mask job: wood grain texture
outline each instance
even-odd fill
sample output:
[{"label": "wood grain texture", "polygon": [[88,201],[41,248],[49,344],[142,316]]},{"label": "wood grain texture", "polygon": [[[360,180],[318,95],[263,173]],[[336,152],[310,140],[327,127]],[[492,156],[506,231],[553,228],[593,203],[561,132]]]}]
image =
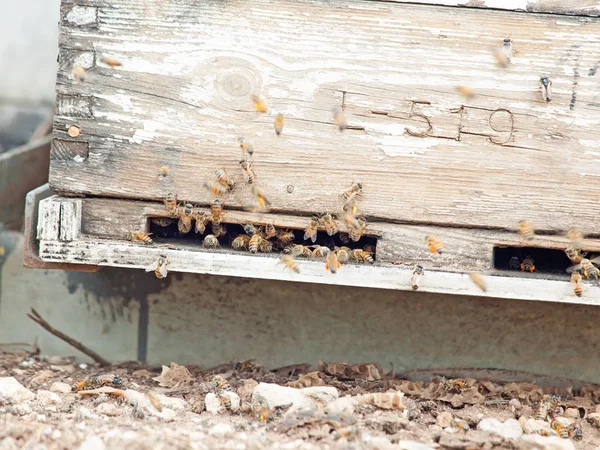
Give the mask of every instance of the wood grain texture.
[{"label": "wood grain texture", "polygon": [[[600,234],[598,218],[600,134],[600,21],[588,18],[366,1],[192,2],[119,0],[112,2],[85,2],[97,11],[79,11],[79,23],[73,23],[72,3],[63,3],[55,137],[65,140],[68,126],[76,123],[82,131],[75,141],[89,143],[89,157],[86,161],[52,159],[50,185],[59,192],[151,200],[155,201],[174,191],[179,198],[207,205],[212,199],[201,183],[214,178],[214,170],[224,166],[240,186],[224,200],[239,209],[254,204],[239,171],[237,137],[243,134],[253,140],[258,183],[272,196],[274,212],[297,214],[339,210],[339,193],[357,180],[366,187],[361,207],[368,218],[391,222],[509,229],[525,217],[539,229],[554,232],[576,225],[589,234]],[[287,116],[283,134],[278,138],[273,131],[273,114],[254,113],[249,95],[263,94],[273,111]],[[491,50],[509,36],[514,40],[515,56],[508,69],[497,68]],[[353,129],[340,133],[331,122],[331,107],[341,104]],[[550,104],[541,101],[539,75],[550,76],[555,96]],[[70,73],[75,63],[88,68],[88,81],[75,84]],[[456,86],[467,84],[475,90],[476,96],[466,102],[455,91]],[[98,60],[107,54],[123,62],[123,67],[110,68]],[[171,168],[167,180],[157,177],[160,166]],[[428,130],[426,138],[410,135]]]}]

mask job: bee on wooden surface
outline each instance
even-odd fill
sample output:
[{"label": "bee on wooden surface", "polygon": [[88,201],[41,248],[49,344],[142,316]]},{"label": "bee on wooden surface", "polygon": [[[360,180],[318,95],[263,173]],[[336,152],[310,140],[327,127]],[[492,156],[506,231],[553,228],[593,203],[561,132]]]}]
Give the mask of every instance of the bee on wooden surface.
[{"label": "bee on wooden surface", "polygon": [[228,193],[229,191],[228,187],[218,182],[213,182],[211,183],[203,183],[203,187],[209,191],[214,195],[218,196],[222,196]]},{"label": "bee on wooden surface", "polygon": [[574,285],[574,292],[576,296],[581,297],[583,293],[583,281],[581,275],[577,272],[573,272],[571,275],[571,281]]},{"label": "bee on wooden surface", "polygon": [[342,131],[346,129],[348,125],[344,114],[341,108],[340,107],[336,107],[332,109],[332,113],[333,119],[336,124],[337,125],[339,130]]},{"label": "bee on wooden surface", "polygon": [[193,207],[190,203],[186,203],[182,209],[182,213],[179,217],[178,224],[178,229],[180,233],[185,234],[189,233],[192,228],[192,211]]},{"label": "bee on wooden surface", "polygon": [[275,116],[274,124],[274,128],[277,136],[279,136],[282,132],[284,124],[284,118],[283,114],[280,113]]},{"label": "bee on wooden surface", "polygon": [[424,274],[424,270],[422,266],[417,264],[413,270],[413,273],[411,279],[411,286],[413,290],[418,290],[420,286],[420,282]]},{"label": "bee on wooden surface", "polygon": [[426,236],[425,241],[431,253],[435,253],[442,254],[443,249],[446,245],[444,243],[433,236]]},{"label": "bee on wooden surface", "polygon": [[295,238],[295,234],[293,231],[287,230],[285,231],[279,231],[277,238],[284,244],[288,244],[294,240]]},{"label": "bee on wooden surface", "polygon": [[329,251],[326,257],[326,261],[325,268],[334,274],[338,272],[337,271],[341,266],[341,264],[338,259],[336,252],[332,251]]},{"label": "bee on wooden surface", "polygon": [[250,236],[246,235],[238,235],[232,242],[232,248],[235,250],[243,250],[248,249],[248,247],[250,240]]},{"label": "bee on wooden surface", "polygon": [[289,255],[285,255],[285,254],[280,257],[280,261],[285,267],[294,272],[299,273],[300,273],[299,264],[294,257],[295,256]]},{"label": "bee on wooden surface", "polygon": [[451,428],[455,430],[469,431],[470,429],[469,423],[462,419],[456,418],[451,420],[450,427]]},{"label": "bee on wooden surface", "polygon": [[128,240],[133,241],[138,241],[142,242],[147,245],[149,245],[153,244],[153,241],[150,237],[151,233],[137,232],[131,232],[129,233],[128,234]]},{"label": "bee on wooden surface", "polygon": [[206,235],[203,241],[203,244],[204,248],[219,248],[220,244],[218,240],[214,235],[210,234]]},{"label": "bee on wooden surface", "polygon": [[252,168],[252,163],[245,160],[239,161],[243,174],[245,182],[249,184],[253,184],[255,179],[255,174]]},{"label": "bee on wooden surface", "polygon": [[580,242],[584,240],[584,236],[582,232],[578,229],[573,227],[568,230],[566,234],[567,238],[571,241],[575,243]]},{"label": "bee on wooden surface", "polygon": [[353,249],[352,252],[353,259],[357,262],[362,263],[374,264],[374,260],[371,254],[371,253],[365,251],[361,249]]},{"label": "bee on wooden surface", "polygon": [[211,204],[211,221],[214,225],[216,223],[220,224],[222,220],[222,218],[223,204],[217,199],[215,199]]},{"label": "bee on wooden surface", "polygon": [[265,234],[267,238],[271,238],[277,235],[277,231],[272,221],[265,224]]},{"label": "bee on wooden surface", "polygon": [[252,156],[254,152],[254,151],[253,147],[251,143],[247,138],[243,137],[239,137],[238,140],[239,145],[242,152],[242,160],[246,160],[245,154],[248,153],[248,155]]},{"label": "bee on wooden surface", "polygon": [[511,270],[520,270],[521,261],[520,261],[519,257],[514,256],[512,257],[511,257],[509,261],[508,268]]},{"label": "bee on wooden surface", "polygon": [[360,240],[367,225],[366,219],[362,218],[357,218],[356,222],[357,222],[358,226],[357,228],[353,227],[349,229],[349,236],[352,241],[356,242]]},{"label": "bee on wooden surface", "polygon": [[258,230],[256,228],[253,224],[246,224],[243,226],[244,230],[248,236],[252,236],[256,234],[257,234]]},{"label": "bee on wooden surface", "polygon": [[249,242],[249,251],[252,253],[256,253],[259,251],[259,247],[264,239],[261,234],[257,232],[252,235]]},{"label": "bee on wooden surface", "polygon": [[122,66],[122,63],[114,58],[107,56],[102,56],[100,59],[101,62],[110,66],[111,67],[118,67]]},{"label": "bee on wooden surface", "polygon": [[260,407],[253,411],[256,418],[259,422],[270,422],[274,420],[275,418],[275,412],[272,410],[264,407]]},{"label": "bee on wooden surface", "polygon": [[73,68],[72,73],[73,79],[77,82],[82,83],[86,81],[87,75],[87,74],[84,68],[78,66]]},{"label": "bee on wooden surface", "polygon": [[522,260],[520,267],[521,271],[526,271],[531,272],[531,273],[535,271],[535,264],[533,259],[529,255]]},{"label": "bee on wooden surface", "polygon": [[310,246],[313,248],[312,253],[312,257],[318,258],[322,257],[326,257],[327,255],[331,250],[327,247],[322,246],[318,245],[312,245],[314,246]]},{"label": "bee on wooden surface", "polygon": [[156,225],[163,227],[167,227],[171,225],[174,221],[170,218],[162,217],[153,217],[152,219],[151,217],[151,222]]},{"label": "bee on wooden surface", "polygon": [[253,196],[257,199],[259,208],[263,210],[267,210],[270,205],[272,204],[271,201],[264,190],[256,185],[257,184],[253,184],[252,187],[252,192]]},{"label": "bee on wooden surface", "polygon": [[144,270],[147,272],[154,271],[157,278],[162,279],[167,277],[168,273],[167,266],[169,262],[166,256],[159,256],[158,259],[148,268]]},{"label": "bee on wooden surface", "polygon": [[227,233],[227,229],[226,228],[223,224],[219,223],[212,222],[211,225],[212,234],[217,238],[226,234]]},{"label": "bee on wooden surface", "polygon": [[165,178],[170,175],[170,170],[168,166],[161,166],[159,169],[159,177]]},{"label": "bee on wooden surface", "polygon": [[268,240],[263,238],[259,243],[258,246],[258,250],[263,253],[268,253],[273,251],[273,244]]},{"label": "bee on wooden surface", "polygon": [[552,82],[548,77],[544,76],[543,75],[540,79],[541,92],[543,100],[549,103],[552,99]]},{"label": "bee on wooden surface", "polygon": [[582,261],[583,257],[582,253],[579,250],[572,246],[570,246],[565,249],[565,253],[570,260],[575,264],[579,264]]},{"label": "bee on wooden surface", "polygon": [[352,252],[351,249],[345,246],[341,246],[343,247],[335,247],[335,251],[337,255],[338,259],[338,260],[341,264],[345,264],[350,260]]},{"label": "bee on wooden surface", "polygon": [[252,95],[251,99],[254,107],[257,112],[264,113],[268,112],[268,109],[265,101],[258,96],[256,95]]},{"label": "bee on wooden surface", "polygon": [[321,219],[324,225],[325,229],[325,230],[329,236],[331,236],[335,235],[338,231],[338,227],[336,222],[332,215],[330,213],[326,213],[321,216]]},{"label": "bee on wooden surface", "polygon": [[580,263],[570,267],[567,270],[568,273],[581,272],[586,279],[594,279],[599,282],[600,270],[594,265],[600,263],[600,257],[597,257],[591,260],[587,258],[582,258]]},{"label": "bee on wooden surface", "polygon": [[456,86],[456,91],[461,95],[467,99],[473,98],[475,94],[474,93],[473,89],[467,86]]},{"label": "bee on wooden surface", "polygon": [[356,197],[360,196],[362,193],[363,188],[361,183],[353,182],[350,188],[342,193],[342,198],[346,204],[347,203],[353,201]]},{"label": "bee on wooden surface", "polygon": [[117,388],[121,387],[123,383],[121,379],[111,374],[100,375],[102,376],[92,377],[84,380],[80,380],[75,383],[72,388],[74,392],[85,390],[95,389],[104,386],[111,386]]},{"label": "bee on wooden surface", "polygon": [[522,220],[518,222],[517,226],[518,234],[527,240],[532,240],[535,236],[535,232],[533,227],[531,223],[525,220]]},{"label": "bee on wooden surface", "polygon": [[235,187],[235,183],[230,177],[227,173],[225,169],[219,169],[215,171],[217,179],[222,185],[223,185],[227,187],[229,191],[233,191]]},{"label": "bee on wooden surface", "polygon": [[314,217],[309,220],[309,224],[305,231],[304,236],[304,240],[311,240],[313,243],[316,242],[317,238],[318,227],[319,223],[319,219]]},{"label": "bee on wooden surface", "polygon": [[549,395],[544,395],[541,399],[539,403],[538,407],[535,413],[535,418],[539,420],[546,420],[549,414],[554,414],[557,410],[560,405],[561,398],[553,394]]},{"label": "bee on wooden surface", "polygon": [[153,391],[149,390],[145,393],[148,398],[150,402],[157,411],[162,411],[162,404],[160,399],[157,394]]},{"label": "bee on wooden surface", "polygon": [[310,257],[312,256],[312,252],[308,246],[306,246],[299,244],[292,244],[287,246],[283,249],[283,253],[286,254],[290,254],[293,256],[297,256]]},{"label": "bee on wooden surface", "polygon": [[465,389],[469,387],[467,382],[463,379],[457,378],[459,379],[452,379],[443,381],[443,389],[448,392],[455,393],[461,393]]},{"label": "bee on wooden surface", "polygon": [[499,66],[505,68],[512,62],[513,54],[513,47],[512,40],[508,38],[504,38],[503,45],[499,48],[495,49],[494,55]]},{"label": "bee on wooden surface", "polygon": [[177,213],[177,200],[176,195],[172,194],[173,193],[168,193],[163,201],[168,213],[171,217],[176,217]]},{"label": "bee on wooden surface", "polygon": [[225,391],[232,391],[232,389],[230,385],[227,380],[223,377],[219,375],[216,375],[211,378],[211,382],[215,384],[216,388]]},{"label": "bee on wooden surface", "polygon": [[201,234],[205,234],[207,224],[210,222],[211,217],[204,212],[198,212],[194,214],[195,224],[195,233]]},{"label": "bee on wooden surface", "polygon": [[470,271],[469,276],[475,285],[485,292],[487,291],[487,286],[483,278],[479,273],[475,272],[471,272]]}]

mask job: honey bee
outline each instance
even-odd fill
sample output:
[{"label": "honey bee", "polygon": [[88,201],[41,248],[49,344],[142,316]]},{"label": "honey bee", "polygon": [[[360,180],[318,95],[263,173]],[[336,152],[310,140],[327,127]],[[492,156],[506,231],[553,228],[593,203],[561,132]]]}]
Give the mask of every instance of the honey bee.
[{"label": "honey bee", "polygon": [[357,197],[361,195],[362,193],[363,188],[361,183],[353,182],[350,188],[342,193],[342,197],[345,202],[347,203],[352,201]]},{"label": "honey bee", "polygon": [[253,184],[254,183],[255,175],[250,162],[243,160],[239,162],[242,169],[243,174],[245,182],[249,184]]},{"label": "honey bee", "polygon": [[268,110],[267,106],[264,100],[260,98],[260,97],[256,95],[252,95],[251,99],[254,107],[256,111],[262,113],[266,113]]},{"label": "honey bee", "polygon": [[567,270],[568,273],[581,272],[586,279],[594,279],[599,282],[600,270],[593,264],[598,264],[600,261],[600,257],[597,257],[591,260],[587,258],[582,258],[580,263],[570,267]]},{"label": "honey bee", "polygon": [[237,362],[233,365],[233,369],[237,371],[248,372],[256,372],[260,370],[260,365],[254,362],[256,360],[252,359],[248,359],[250,360],[240,361],[242,362]]},{"label": "honey bee", "polygon": [[257,231],[256,227],[252,224],[246,224],[243,226],[244,230],[248,236],[252,236],[256,234],[257,232]]},{"label": "honey bee", "polygon": [[367,224],[366,219],[362,218],[357,218],[357,222],[359,226],[360,227],[356,228],[353,227],[349,229],[349,236],[352,241],[356,242],[360,240],[365,229]]},{"label": "honey bee", "polygon": [[473,89],[467,86],[456,86],[456,91],[464,97],[468,99],[473,98],[475,94],[474,93]]},{"label": "honey bee", "polygon": [[468,384],[465,380],[458,378],[460,379],[456,379],[446,380],[443,383],[443,387],[445,391],[450,392],[457,393],[461,393],[464,389],[468,388]]},{"label": "honey bee", "polygon": [[509,269],[514,270],[519,270],[521,265],[521,262],[519,258],[515,256],[514,256],[510,258],[509,263]]},{"label": "honey bee", "polygon": [[258,246],[258,250],[263,253],[268,253],[272,251],[273,251],[273,244],[268,240],[263,238],[259,243]]},{"label": "honey bee", "polygon": [[571,228],[567,231],[567,235],[566,233],[568,239],[574,242],[579,242],[583,240],[584,236],[582,232],[576,228]]},{"label": "honey bee", "polygon": [[471,430],[469,425],[466,421],[462,419],[457,418],[452,420],[449,426],[453,429],[458,430],[467,431]]},{"label": "honey bee", "polygon": [[520,220],[517,225],[518,233],[520,235],[527,240],[531,240],[534,239],[534,235],[535,235],[534,229],[531,223],[525,220]]},{"label": "honey bee", "polygon": [[77,381],[72,388],[75,393],[81,390],[86,390],[93,389],[104,386],[111,386],[116,388],[120,387],[124,384],[121,379],[116,376],[109,374],[99,376]]},{"label": "honey bee", "polygon": [[357,262],[361,263],[365,263],[374,264],[374,260],[371,254],[361,249],[353,249],[352,252],[353,259]]},{"label": "honey bee", "polygon": [[110,66],[111,67],[118,67],[122,66],[122,63],[115,59],[111,57],[106,56],[102,56],[100,59],[101,62]]},{"label": "honey bee", "polygon": [[288,230],[286,231],[280,231],[277,236],[280,241],[284,244],[288,244],[291,242],[295,239],[295,235],[293,231]]},{"label": "honey bee", "polygon": [[151,222],[156,225],[163,227],[167,227],[171,225],[173,223],[172,219],[164,217],[153,217],[152,219],[151,217]]},{"label": "honey bee", "polygon": [[318,230],[319,220],[318,218],[311,218],[309,222],[309,224],[305,231],[304,236],[304,240],[310,240],[314,243],[317,239],[317,234]]},{"label": "honey bee", "polygon": [[242,153],[242,159],[245,160],[245,154],[247,151],[248,155],[252,156],[254,152],[253,146],[252,145],[248,139],[244,137],[239,137],[238,140]]},{"label": "honey bee", "polygon": [[275,414],[273,410],[264,407],[260,407],[254,411],[254,414],[256,418],[259,422],[269,422],[274,420],[275,418]]},{"label": "honey bee", "polygon": [[520,264],[521,271],[525,271],[534,272],[535,270],[534,260],[529,255],[522,260],[521,265]]},{"label": "honey bee", "polygon": [[327,271],[328,269],[331,273],[335,274],[337,271],[341,266],[341,264],[338,259],[336,252],[332,251],[329,251],[326,257],[326,262],[325,267]]},{"label": "honey bee", "polygon": [[351,257],[351,253],[352,253],[350,248],[343,246],[341,247],[335,247],[335,251],[337,255],[338,259],[338,260],[341,264],[345,264],[349,261]]},{"label": "honey bee", "polygon": [[558,420],[554,420],[551,422],[551,426],[561,438],[565,438],[565,439],[569,438],[569,430]]},{"label": "honey bee", "polygon": [[505,38],[502,47],[498,48],[494,51],[494,55],[496,59],[499,66],[505,68],[511,63],[513,56],[513,46],[511,38]]},{"label": "honey bee", "polygon": [[321,220],[322,220],[326,231],[329,236],[331,236],[335,235],[338,231],[338,227],[333,217],[330,213],[326,213],[321,216]]},{"label": "honey bee", "polygon": [[443,242],[432,236],[426,236],[425,241],[428,246],[429,250],[431,253],[435,253],[442,254],[442,251],[445,246]]},{"label": "honey bee", "polygon": [[303,245],[297,244],[292,244],[287,246],[283,249],[283,253],[286,254],[290,254],[293,256],[301,256],[308,257],[312,256],[312,252],[309,247]]},{"label": "honey bee", "polygon": [[211,378],[211,382],[215,384],[216,388],[225,391],[232,391],[232,389],[230,385],[227,380],[223,377],[219,375],[216,375]]},{"label": "honey bee", "polygon": [[157,411],[162,411],[162,405],[160,399],[157,394],[154,391],[150,390],[146,392],[146,396],[147,396],[150,402]]},{"label": "honey bee", "polygon": [[159,177],[167,178],[166,177],[170,175],[170,171],[169,167],[165,166],[161,166],[159,170]]},{"label": "honey bee", "polygon": [[220,223],[216,223],[215,222],[211,223],[211,229],[214,236],[218,238],[219,237],[226,234],[226,227]]},{"label": "honey bee", "polygon": [[274,128],[277,136],[278,135],[279,136],[282,132],[284,124],[284,117],[282,113],[276,115],[274,123]]},{"label": "honey bee", "polygon": [[195,233],[204,234],[206,230],[206,225],[208,224],[210,220],[210,216],[206,215],[204,212],[197,212],[194,217],[195,217]]},{"label": "honey bee", "polygon": [[571,282],[574,283],[574,292],[576,296],[581,297],[583,293],[583,286],[582,279],[581,275],[577,272],[573,272],[571,275]]},{"label": "honey bee", "polygon": [[149,245],[153,244],[153,241],[150,237],[151,233],[137,232],[130,232],[132,233],[128,233],[128,240],[133,241],[140,241],[147,245]]},{"label": "honey bee", "polygon": [[265,234],[267,238],[271,238],[277,235],[277,231],[273,223],[274,222],[268,222],[265,226]]},{"label": "honey bee", "polygon": [[186,234],[190,232],[192,228],[192,212],[193,206],[187,202],[183,208],[182,207],[182,212],[180,216],[179,215],[178,227],[179,233]]},{"label": "honey bee", "polygon": [[202,185],[214,195],[218,196],[222,196],[226,194],[229,190],[227,186],[225,186],[218,182],[215,182],[211,183],[205,183]]},{"label": "honey bee", "polygon": [[171,217],[176,217],[177,213],[177,199],[175,195],[171,193],[168,193],[165,198],[164,200],[164,204],[167,210],[167,211]]},{"label": "honey bee", "polygon": [[271,205],[271,201],[270,200],[263,189],[258,187],[255,183],[252,187],[252,192],[255,198],[257,199],[259,208],[263,209],[261,210],[266,210]]},{"label": "honey bee", "polygon": [[317,258],[320,257],[326,257],[330,250],[328,247],[324,247],[319,245],[313,245],[312,256]]},{"label": "honey bee", "polygon": [[259,247],[264,239],[261,235],[260,233],[256,232],[251,237],[249,243],[249,251],[252,253],[257,253],[259,249]]},{"label": "honey bee", "polygon": [[219,248],[220,244],[218,240],[214,235],[210,234],[206,235],[203,241],[203,244],[204,248]]},{"label": "honey bee", "polygon": [[487,290],[487,286],[483,278],[479,273],[475,272],[470,272],[469,275],[474,284],[478,286],[482,291],[486,292]]},{"label": "honey bee", "polygon": [[341,108],[340,107],[336,107],[332,109],[332,113],[334,121],[338,127],[340,131],[342,131],[346,129],[348,125],[344,114]]},{"label": "honey bee", "polygon": [[72,73],[73,79],[78,82],[81,83],[85,82],[87,77],[87,74],[84,68],[78,66],[73,68]]},{"label": "honey bee", "polygon": [[411,279],[411,286],[413,290],[418,290],[419,288],[420,282],[424,274],[424,270],[422,266],[417,264],[413,270],[413,273]]},{"label": "honey bee", "polygon": [[147,272],[153,271],[158,279],[162,279],[167,277],[168,273],[167,266],[169,262],[166,256],[159,256],[156,262],[155,262],[148,268],[144,270]]},{"label": "honey bee", "polygon": [[286,267],[290,270],[297,273],[300,273],[299,266],[299,265],[294,256],[290,255],[284,255],[280,257],[280,262]]},{"label": "honey bee", "polygon": [[540,82],[542,98],[544,101],[549,102],[552,100],[552,82],[548,77],[544,76],[540,77]]},{"label": "honey bee", "polygon": [[222,220],[222,218],[223,204],[217,199],[215,199],[211,204],[211,221],[214,225],[216,223],[220,224]]},{"label": "honey bee", "polygon": [[541,420],[546,420],[549,414],[553,414],[557,411],[560,406],[560,397],[553,395],[544,395],[540,401],[538,407],[536,411],[536,419]]},{"label": "honey bee", "polygon": [[243,250],[247,249],[250,241],[250,237],[246,235],[238,235],[232,242],[232,248],[235,250]]},{"label": "honey bee", "polygon": [[229,191],[233,191],[235,187],[235,185],[234,181],[230,178],[225,169],[219,169],[217,170],[216,171],[216,176],[218,180],[222,185],[227,187]]}]

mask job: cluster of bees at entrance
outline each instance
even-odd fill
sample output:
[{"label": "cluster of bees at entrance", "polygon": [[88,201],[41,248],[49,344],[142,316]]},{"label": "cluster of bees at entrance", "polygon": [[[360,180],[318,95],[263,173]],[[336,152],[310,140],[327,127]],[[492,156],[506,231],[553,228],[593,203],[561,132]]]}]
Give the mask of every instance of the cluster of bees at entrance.
[{"label": "cluster of bees at entrance", "polygon": [[[323,259],[325,270],[335,274],[345,263],[373,264],[375,249],[371,246],[367,245],[362,248],[351,248],[347,245],[316,245],[317,235],[320,228],[331,237],[338,235],[342,244],[356,243],[362,238],[367,225],[367,219],[359,213],[358,203],[363,193],[363,185],[354,181],[340,196],[341,204],[340,211],[336,214],[326,212],[309,218],[303,236],[305,244],[294,243],[296,236],[293,230],[276,228],[271,220],[261,224],[243,224],[244,233],[235,236],[231,243],[231,249],[253,253],[281,251],[280,263],[290,270],[299,274],[301,265],[298,258]],[[218,198],[213,200],[208,213],[190,203],[179,203],[175,194],[169,193],[163,201],[169,217],[152,218],[152,223],[165,227],[169,226],[176,220],[179,233],[186,234],[192,232],[204,235],[209,227],[211,232],[205,235],[202,244],[204,248],[213,249],[221,247],[219,239],[227,234],[226,226],[223,222],[224,203]],[[253,166],[254,148],[251,142],[245,137],[239,137],[238,141],[241,152],[240,169],[245,183],[250,185],[256,204],[250,211],[269,213],[272,202],[266,191],[256,183],[256,173]],[[221,197],[235,190],[236,183],[223,167],[215,171],[215,179],[202,184],[212,196]],[[155,263],[145,270],[154,272],[158,278],[165,278],[168,273],[167,267],[169,263],[167,256],[160,256]],[[129,240],[151,245],[153,241],[148,232],[132,232],[127,235]],[[333,108],[332,118],[341,132],[348,126],[341,108]],[[268,109],[264,101],[257,96],[251,96],[255,110],[260,113],[267,113]],[[278,113],[274,119],[274,130],[277,136],[281,135],[284,125],[284,116]],[[169,176],[169,168],[163,165],[159,172],[159,177]],[[347,233],[340,233],[340,223],[344,223]]]}]

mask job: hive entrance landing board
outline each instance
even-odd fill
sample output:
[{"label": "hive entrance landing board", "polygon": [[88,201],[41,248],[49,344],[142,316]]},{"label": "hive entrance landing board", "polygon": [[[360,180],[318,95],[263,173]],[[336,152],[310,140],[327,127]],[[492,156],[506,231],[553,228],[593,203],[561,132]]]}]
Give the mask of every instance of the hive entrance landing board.
[{"label": "hive entrance landing board", "polygon": [[[365,1],[259,1],[217,2],[117,0],[63,2],[55,141],[51,164],[51,186],[59,192],[155,200],[172,190],[182,199],[206,205],[212,198],[201,183],[214,177],[214,171],[223,166],[239,183],[238,189],[223,200],[232,208],[252,205],[250,190],[242,181],[238,135],[250,138],[254,144],[257,181],[272,197],[274,211],[294,214],[337,211],[340,191],[359,180],[366,188],[361,210],[369,217],[385,220],[479,227],[511,227],[524,216],[544,230],[561,230],[577,224],[586,233],[600,233],[597,215],[600,137],[600,21],[590,18]],[[271,109],[287,117],[283,134],[278,138],[273,131],[273,114],[256,114],[249,99],[252,94],[264,95]],[[498,68],[491,51],[507,37],[514,39],[515,58],[507,69]],[[340,133],[331,121],[331,107],[343,106],[352,129]],[[548,105],[542,100],[538,83],[542,74],[553,81],[554,98]],[[74,64],[87,69],[87,82],[75,84],[71,74]],[[477,96],[465,101],[454,88],[469,84]],[[100,55],[110,55],[124,64],[113,69],[100,61]],[[82,128],[78,138],[69,137],[66,131],[73,123]],[[168,165],[171,174],[165,179],[158,178],[160,166]]]}]

